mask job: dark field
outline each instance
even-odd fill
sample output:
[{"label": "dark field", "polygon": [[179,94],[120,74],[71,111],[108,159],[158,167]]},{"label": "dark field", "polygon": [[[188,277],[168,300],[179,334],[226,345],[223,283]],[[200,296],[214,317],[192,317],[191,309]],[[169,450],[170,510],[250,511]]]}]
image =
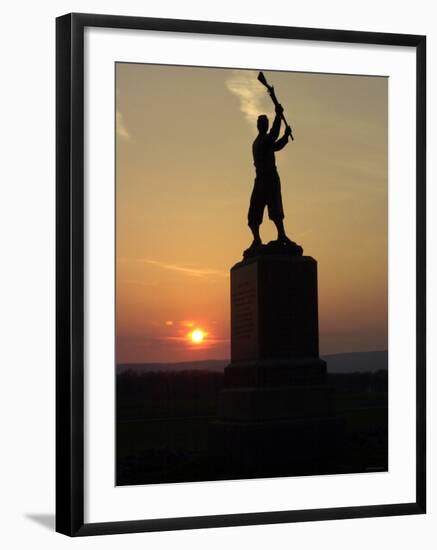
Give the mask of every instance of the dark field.
[{"label": "dark field", "polygon": [[387,470],[388,460],[387,446],[388,410],[387,371],[328,374],[328,384],[334,388],[336,413],[340,421],[335,451],[328,458],[299,461],[299,449],[296,447],[296,460],[287,464],[278,464],[268,468],[257,465],[256,456],[251,466],[226,461],[216,455],[211,444],[211,428],[216,416],[219,393],[222,387],[223,373],[197,370],[170,372],[142,372],[126,369],[117,375],[117,462],[116,485],[125,485],[265,477],[363,472]]}]

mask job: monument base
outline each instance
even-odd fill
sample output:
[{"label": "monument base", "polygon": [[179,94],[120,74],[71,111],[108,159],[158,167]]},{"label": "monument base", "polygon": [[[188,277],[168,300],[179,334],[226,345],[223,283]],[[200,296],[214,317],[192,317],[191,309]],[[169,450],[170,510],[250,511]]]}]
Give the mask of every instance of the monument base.
[{"label": "monument base", "polygon": [[312,357],[303,357],[291,359],[274,359],[270,360],[262,359],[232,363],[224,369],[224,388],[237,387],[269,387],[278,386],[324,384],[326,383],[326,362],[320,359]]},{"label": "monument base", "polygon": [[341,422],[335,415],[335,402],[334,389],[326,383],[326,363],[322,360],[313,358],[285,361],[259,361],[230,365],[225,370],[225,385],[219,396],[218,419],[211,427],[211,452],[225,461],[231,471],[245,471],[247,476],[304,475],[307,467],[323,469],[338,452],[338,442],[341,437]]},{"label": "monument base", "polygon": [[325,385],[312,385],[308,386],[261,388],[234,388],[221,390],[219,404],[219,418],[223,420],[238,421],[245,421],[298,420],[311,420],[320,416],[329,416],[333,414],[333,390]]},{"label": "monument base", "polygon": [[246,251],[245,259],[231,268],[231,363],[224,370],[224,386],[220,393],[217,419],[211,426],[211,452],[238,477],[269,477],[279,475],[302,475],[316,471],[322,473],[329,470],[338,455],[337,443],[341,434],[340,420],[335,416],[333,388],[327,385],[326,363],[319,358],[318,334],[317,263],[312,257],[302,256],[302,249],[293,243],[283,244],[275,242]]},{"label": "monument base", "polygon": [[245,477],[266,477],[300,475],[316,471],[322,473],[332,469],[332,460],[338,456],[343,430],[342,420],[336,417],[315,416],[311,418],[267,421],[233,421],[219,420],[211,425],[211,433],[212,452],[222,460],[230,470],[245,472]]}]

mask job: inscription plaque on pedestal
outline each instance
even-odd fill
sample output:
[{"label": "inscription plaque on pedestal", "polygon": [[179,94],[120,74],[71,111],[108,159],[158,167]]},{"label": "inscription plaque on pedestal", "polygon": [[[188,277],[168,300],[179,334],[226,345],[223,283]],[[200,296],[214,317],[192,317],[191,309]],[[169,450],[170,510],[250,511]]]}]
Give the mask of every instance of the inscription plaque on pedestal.
[{"label": "inscription plaque on pedestal", "polygon": [[245,360],[251,359],[258,355],[258,311],[257,302],[258,298],[257,271],[257,267],[256,263],[248,264],[245,269],[236,269],[231,274],[231,355],[232,361]]}]

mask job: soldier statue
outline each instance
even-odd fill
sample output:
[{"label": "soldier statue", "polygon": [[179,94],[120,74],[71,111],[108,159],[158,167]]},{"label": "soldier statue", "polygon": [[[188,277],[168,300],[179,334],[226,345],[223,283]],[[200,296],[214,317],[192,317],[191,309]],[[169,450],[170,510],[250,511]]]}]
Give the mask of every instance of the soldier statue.
[{"label": "soldier statue", "polygon": [[269,133],[269,121],[265,113],[259,116],[257,122],[258,134],[252,145],[253,157],[256,173],[248,214],[248,224],[253,236],[253,241],[249,249],[253,249],[261,245],[261,241],[259,229],[262,222],[264,209],[267,205],[269,218],[274,222],[278,233],[277,242],[286,245],[291,243],[285,232],[283,220],[284,214],[282,202],[280,181],[275,162],[275,152],[282,150],[288,142],[292,134],[290,126],[286,125],[284,135],[278,139],[281,127],[281,120],[283,116],[283,106],[278,103],[275,108],[276,115]]}]

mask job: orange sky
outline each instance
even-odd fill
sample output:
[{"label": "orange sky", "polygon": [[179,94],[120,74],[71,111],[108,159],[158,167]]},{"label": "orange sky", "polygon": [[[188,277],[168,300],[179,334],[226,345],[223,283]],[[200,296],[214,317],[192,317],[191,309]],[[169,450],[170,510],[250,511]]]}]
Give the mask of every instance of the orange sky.
[{"label": "orange sky", "polygon": [[[161,66],[117,63],[116,68],[116,123],[116,249],[117,301],[116,330],[117,362],[170,362],[229,357],[229,270],[252,240],[247,225],[247,210],[254,176],[251,152],[257,114],[266,113],[272,118],[272,105],[264,89],[256,80],[257,71]],[[317,259],[319,272],[320,353],[387,349],[387,78],[276,72],[264,72],[274,85],[296,139],[277,155],[288,235],[304,247],[304,253]],[[265,242],[275,237],[274,225],[266,217],[260,231]],[[201,344],[193,344],[187,335],[198,327],[208,333]]]}]

